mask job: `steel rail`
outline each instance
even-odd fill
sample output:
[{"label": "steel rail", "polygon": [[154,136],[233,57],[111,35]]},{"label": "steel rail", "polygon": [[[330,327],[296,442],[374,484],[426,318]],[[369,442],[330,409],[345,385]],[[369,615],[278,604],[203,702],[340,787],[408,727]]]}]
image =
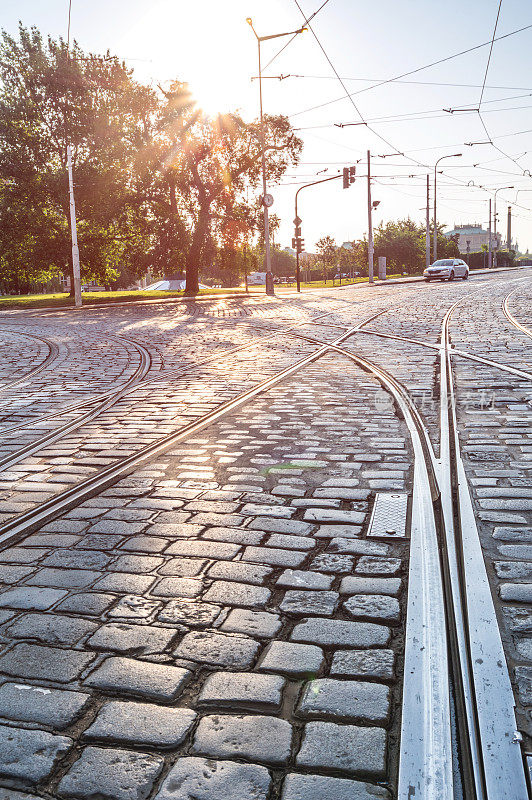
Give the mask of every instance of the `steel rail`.
[{"label": "steel rail", "polygon": [[[511,373],[528,380],[532,380],[532,373],[491,360],[482,356],[478,356],[452,346],[452,354],[490,366]],[[419,346],[439,351],[441,350],[441,344],[431,343],[416,339],[378,332],[373,330],[361,330],[359,333],[406,342]]]},{"label": "steel rail", "polygon": [[467,732],[467,740],[471,783],[467,796],[479,800],[500,800],[504,798],[527,800],[528,796],[524,766],[515,716],[515,702],[479,537],[472,500],[460,448],[452,367],[454,352],[451,348],[449,327],[452,314],[461,300],[449,307],[442,323],[440,365],[440,448],[439,473],[445,533],[445,547],[455,628],[458,664],[456,664]]},{"label": "steel rail", "polygon": [[441,567],[436,509],[439,493],[435,469],[436,461],[427,429],[406,388],[387,371],[367,360],[335,345],[329,345],[328,349],[341,353],[368,371],[374,374],[395,399],[409,429],[414,455],[414,472],[412,506],[410,554],[405,641],[399,771],[397,797],[425,800],[454,800],[453,762],[449,673],[450,660],[443,578]]},{"label": "steel rail", "polygon": [[[0,526],[0,547],[9,546],[44,524],[54,519],[138,468],[142,464],[151,460],[177,443],[202,430],[243,405],[256,396],[264,392],[319,358],[331,345],[327,344],[321,346],[313,353],[265,380],[196,420],[144,447],[136,453],[118,460],[104,469],[46,501],[35,508],[14,517]],[[340,344],[363,325],[384,313],[385,309],[372,315],[344,334],[332,344]]]},{"label": "steel rail", "polygon": [[[121,388],[128,389],[123,394],[127,394],[134,390],[140,389],[157,382],[165,382],[168,378],[180,377],[185,374],[208,363],[244,350],[255,347],[305,325],[312,324],[323,317],[331,316],[336,310],[315,316],[313,320],[300,322],[293,326],[276,332],[260,340],[230,348],[222,353],[215,354],[179,370],[172,370],[131,386],[127,383]],[[24,423],[1,430],[0,434],[3,435],[59,417],[78,409],[89,407],[114,395],[117,390],[112,389],[93,397],[76,403],[56,412],[36,418]]]},{"label": "steel rail", "polygon": [[[136,387],[138,381],[146,375],[151,367],[151,353],[142,345],[134,342],[134,346],[139,354],[139,363],[134,373],[124,385],[115,391],[95,408],[91,409],[84,414],[47,433],[30,443],[20,448],[14,453],[0,459],[0,472],[7,469],[46,446],[54,443],[68,434],[74,431],[82,425],[95,419],[102,413],[107,410],[130,389]],[[28,424],[35,424],[35,420]],[[90,405],[95,405],[93,400]]]},{"label": "steel rail", "polygon": [[509,300],[511,296],[517,292],[520,287],[516,287],[515,289],[506,296],[503,302],[502,308],[505,315],[511,323],[529,337],[532,338],[532,330],[519,322],[511,312],[509,308]]},{"label": "steel rail", "polygon": [[7,382],[7,383],[0,385],[0,393],[15,386],[24,383],[49,367],[57,358],[59,354],[59,346],[53,341],[43,337],[25,332],[21,332],[9,330],[0,330],[0,333],[15,333],[44,343],[48,348],[48,353],[42,362],[23,376]]}]

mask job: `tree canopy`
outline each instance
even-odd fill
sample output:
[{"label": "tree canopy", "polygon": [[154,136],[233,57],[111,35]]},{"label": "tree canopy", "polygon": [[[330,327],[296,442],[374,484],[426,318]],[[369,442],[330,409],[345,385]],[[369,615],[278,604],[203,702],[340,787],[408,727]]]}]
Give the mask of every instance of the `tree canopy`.
[{"label": "tree canopy", "polygon": [[[31,281],[44,281],[70,267],[69,199],[66,165],[67,144],[72,148],[75,192],[82,279],[108,283],[122,274],[131,278],[151,268],[153,274],[169,274],[186,269],[188,293],[198,291],[199,268],[214,262],[217,248],[236,251],[256,239],[258,228],[258,187],[261,164],[261,141],[258,121],[246,121],[236,113],[211,118],[198,109],[185,81],[173,81],[168,89],[147,87],[135,80],[131,70],[108,52],[104,57],[84,53],[76,43],[69,47],[63,39],[44,38],[37,29],[20,26],[18,39],[3,31],[0,40],[0,226],[9,233],[0,244],[0,278],[18,290]],[[288,167],[297,164],[303,145],[284,116],[266,116],[263,127],[268,181],[277,182]]]}]

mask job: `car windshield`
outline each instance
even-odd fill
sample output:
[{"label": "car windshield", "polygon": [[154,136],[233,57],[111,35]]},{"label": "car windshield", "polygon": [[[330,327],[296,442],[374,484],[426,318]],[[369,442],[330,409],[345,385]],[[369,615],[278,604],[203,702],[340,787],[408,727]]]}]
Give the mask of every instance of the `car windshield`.
[{"label": "car windshield", "polygon": [[431,265],[434,266],[451,266],[453,265],[453,261],[448,259],[442,259],[436,261]]}]

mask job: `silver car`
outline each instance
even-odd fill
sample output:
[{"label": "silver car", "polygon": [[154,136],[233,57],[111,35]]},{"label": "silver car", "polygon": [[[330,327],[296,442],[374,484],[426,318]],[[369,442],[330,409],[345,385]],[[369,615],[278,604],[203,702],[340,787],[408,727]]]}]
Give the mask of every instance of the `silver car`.
[{"label": "silver car", "polygon": [[438,259],[434,263],[424,270],[423,275],[426,282],[437,279],[442,280],[447,280],[451,281],[455,278],[459,277],[465,280],[469,277],[469,269],[467,264],[461,259]]}]

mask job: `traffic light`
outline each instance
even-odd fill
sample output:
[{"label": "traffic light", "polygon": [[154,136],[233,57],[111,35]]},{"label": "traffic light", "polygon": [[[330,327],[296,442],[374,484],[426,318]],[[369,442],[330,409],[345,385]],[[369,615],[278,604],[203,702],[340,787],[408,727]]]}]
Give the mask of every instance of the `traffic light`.
[{"label": "traffic light", "polygon": [[297,253],[301,253],[304,249],[304,239],[300,237],[302,236],[292,237],[292,247]]},{"label": "traffic light", "polygon": [[348,188],[355,181],[356,171],[356,166],[349,167],[343,167],[343,189]]}]

